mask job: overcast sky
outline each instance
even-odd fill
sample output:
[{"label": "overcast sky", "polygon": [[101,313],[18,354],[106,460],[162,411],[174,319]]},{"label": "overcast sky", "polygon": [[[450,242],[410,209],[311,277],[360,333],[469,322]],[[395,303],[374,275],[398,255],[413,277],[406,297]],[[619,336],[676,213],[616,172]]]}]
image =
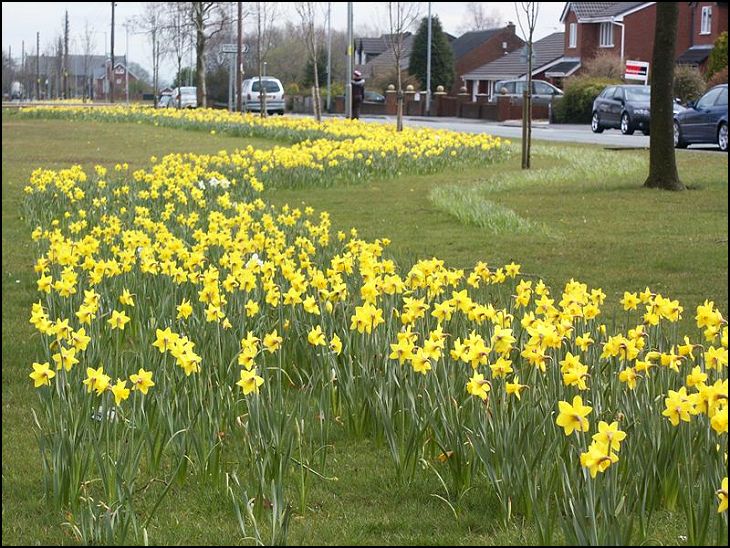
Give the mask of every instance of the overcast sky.
[{"label": "overcast sky", "polygon": [[[81,53],[79,37],[86,22],[95,30],[96,54],[109,53],[111,2],[2,2],[2,47],[6,54],[11,47],[13,57],[19,60],[24,40],[26,53],[35,55],[36,32],[40,32],[41,55],[55,38],[61,34],[64,12],[68,10],[72,40],[70,49],[72,53]],[[467,3],[432,2],[432,13],[438,15],[446,32],[457,35],[465,20]],[[384,27],[383,2],[354,2],[354,15],[355,29]],[[115,40],[115,55],[124,55],[127,48],[124,22],[142,11],[143,2],[117,2]],[[536,31],[536,40],[562,28],[559,19],[564,3],[560,2],[541,2],[540,16]],[[147,37],[129,33],[129,60],[138,63],[151,72],[151,50]],[[516,21],[514,2],[489,2],[484,4],[488,12],[496,12],[504,25],[509,21]],[[332,28],[346,30],[346,2],[332,2]],[[279,2],[284,6],[282,17],[295,21],[293,3]],[[161,72],[162,79],[172,79],[173,71],[172,64],[168,63]],[[425,17],[428,3],[421,2],[422,11]],[[321,2],[322,12],[326,11],[327,2]]]}]

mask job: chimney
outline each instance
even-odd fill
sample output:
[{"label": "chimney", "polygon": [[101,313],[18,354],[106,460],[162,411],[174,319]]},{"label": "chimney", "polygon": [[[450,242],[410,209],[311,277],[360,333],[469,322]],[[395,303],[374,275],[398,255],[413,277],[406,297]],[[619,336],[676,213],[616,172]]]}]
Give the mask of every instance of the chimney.
[{"label": "chimney", "polygon": [[507,31],[511,34],[515,34],[516,29],[515,24],[511,21],[509,21],[506,27]]}]

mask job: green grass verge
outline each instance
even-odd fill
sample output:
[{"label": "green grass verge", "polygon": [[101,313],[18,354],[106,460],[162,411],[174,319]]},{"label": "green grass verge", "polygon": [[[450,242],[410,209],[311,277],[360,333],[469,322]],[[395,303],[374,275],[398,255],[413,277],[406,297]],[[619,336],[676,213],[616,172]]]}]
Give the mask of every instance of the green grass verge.
[{"label": "green grass verge", "polygon": [[[498,237],[478,226],[463,224],[430,203],[429,192],[447,183],[473,189],[494,180],[513,181],[520,175],[519,159],[454,175],[409,176],[352,186],[269,191],[267,198],[275,203],[308,203],[331,212],[336,228],[357,227],[364,238],[389,237],[395,254],[403,264],[415,257],[437,256],[456,266],[470,267],[477,259],[500,265],[513,259],[555,284],[573,277],[602,288],[614,298],[624,289],[638,289],[648,285],[678,299],[688,308],[709,296],[727,311],[727,155],[684,152],[678,155],[680,174],[695,190],[677,194],[644,190],[635,175],[625,174],[619,180],[569,181],[545,180],[488,192],[489,199],[526,220],[561,234],[558,240],[543,233],[506,231]],[[212,152],[243,146],[272,146],[269,142],[138,125],[81,122],[4,120],[3,159],[3,544],[72,544],[71,532],[61,525],[67,517],[50,511],[44,497],[31,411],[36,398],[27,376],[37,339],[27,321],[31,303],[36,299],[30,231],[21,218],[22,187],[35,167],[128,163],[133,167],[144,165],[150,156],[176,151]],[[294,544],[526,544],[536,541],[531,529],[518,516],[506,529],[490,517],[491,497],[487,484],[479,484],[460,501],[458,521],[434,494],[444,495],[436,476],[422,470],[411,486],[399,486],[389,465],[387,451],[369,441],[336,441],[331,473],[339,481],[312,481],[309,513],[294,518],[289,539]],[[242,538],[223,487],[192,479],[174,487],[151,522],[150,541],[165,544],[239,543]],[[678,544],[684,521],[671,513],[654,520],[656,544]],[[536,169],[557,169],[559,158],[538,155]],[[645,163],[646,152],[610,152],[620,160],[632,156]],[[162,488],[153,484],[144,498],[150,508]],[[577,155],[596,148],[564,146],[560,148]]]}]

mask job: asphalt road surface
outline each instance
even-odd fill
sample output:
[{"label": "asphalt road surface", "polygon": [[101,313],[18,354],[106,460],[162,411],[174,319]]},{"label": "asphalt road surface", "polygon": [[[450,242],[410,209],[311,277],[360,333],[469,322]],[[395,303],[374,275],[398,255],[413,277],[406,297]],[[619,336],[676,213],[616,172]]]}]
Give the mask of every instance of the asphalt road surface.
[{"label": "asphalt road surface", "polygon": [[[605,130],[600,135],[592,132],[589,125],[563,124],[540,124],[532,128],[532,134],[533,140],[542,140],[554,142],[564,142],[597,144],[612,148],[626,148],[649,149],[650,137],[643,135],[640,131],[636,131],[634,135],[622,135],[619,130]],[[415,117],[405,117],[404,124],[411,127],[431,127],[471,133],[488,133],[496,136],[520,140],[522,131],[521,127],[510,122],[504,123],[456,118],[438,117],[431,118]],[[395,123],[395,117],[372,116],[374,117],[362,116],[363,120]],[[692,145],[689,150],[702,150],[719,152],[719,148],[714,145]]]}]

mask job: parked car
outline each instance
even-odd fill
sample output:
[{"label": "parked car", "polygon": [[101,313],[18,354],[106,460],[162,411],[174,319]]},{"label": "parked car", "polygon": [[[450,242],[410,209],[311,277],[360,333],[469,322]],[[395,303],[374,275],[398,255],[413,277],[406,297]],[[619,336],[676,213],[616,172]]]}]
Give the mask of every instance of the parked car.
[{"label": "parked car", "polygon": [[[562,90],[547,82],[542,80],[532,80],[532,92],[533,104],[537,105],[550,103],[556,97],[560,97],[564,95]],[[498,96],[506,96],[518,98],[522,99],[527,81],[522,79],[510,80],[498,81],[494,86],[494,100]]]},{"label": "parked car", "polygon": [[364,102],[373,103],[378,103],[382,104],[385,103],[385,98],[382,94],[372,91],[365,90],[364,95]]},{"label": "parked car", "polygon": [[157,108],[168,108],[171,106],[170,103],[172,99],[172,95],[165,94],[160,96],[157,103]]},{"label": "parked car", "polygon": [[707,91],[698,101],[688,103],[688,108],[674,116],[674,143],[676,148],[684,148],[693,143],[716,143],[722,152],[727,152],[728,148],[728,84],[722,84]]},{"label": "parked car", "polygon": [[197,87],[191,86],[186,87],[179,87],[174,89],[170,100],[168,104],[168,108],[197,108],[198,105],[197,100]]},{"label": "parked car", "polygon": [[621,130],[622,134],[632,135],[636,129],[641,129],[644,134],[648,135],[650,130],[650,99],[651,93],[650,86],[644,85],[616,85],[605,88],[594,101],[592,109],[591,129],[595,133],[600,133],[607,128],[616,128]]},{"label": "parked car", "polygon": [[266,109],[267,113],[277,113],[283,116],[285,109],[284,89],[281,82],[277,78],[269,77],[258,78],[254,77],[243,81],[242,91],[243,95],[243,103],[246,111],[253,112],[261,112],[261,107],[260,94],[262,86],[266,95]]},{"label": "parked car", "polygon": [[[647,136],[650,132],[650,106],[651,88],[647,85],[617,85],[606,87],[594,101],[592,109],[591,128],[594,133],[601,133],[604,129],[611,128],[619,129],[624,135],[632,135],[638,128]],[[675,115],[685,109],[675,100],[673,111]]]}]

